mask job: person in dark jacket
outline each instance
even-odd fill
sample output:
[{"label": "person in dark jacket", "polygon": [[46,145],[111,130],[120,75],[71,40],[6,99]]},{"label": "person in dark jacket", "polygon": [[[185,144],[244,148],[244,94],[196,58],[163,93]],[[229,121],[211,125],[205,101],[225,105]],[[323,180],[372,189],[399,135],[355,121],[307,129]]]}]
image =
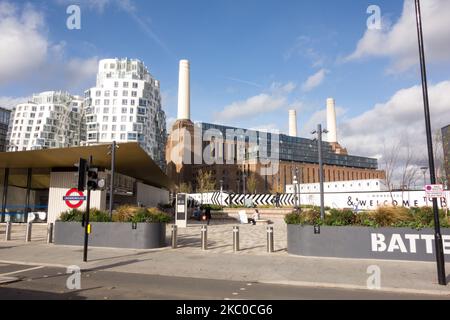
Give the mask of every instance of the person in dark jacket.
[{"label": "person in dark jacket", "polygon": [[205,208],[205,213],[207,224],[208,226],[209,224],[212,216],[211,215],[211,210],[209,206]]}]

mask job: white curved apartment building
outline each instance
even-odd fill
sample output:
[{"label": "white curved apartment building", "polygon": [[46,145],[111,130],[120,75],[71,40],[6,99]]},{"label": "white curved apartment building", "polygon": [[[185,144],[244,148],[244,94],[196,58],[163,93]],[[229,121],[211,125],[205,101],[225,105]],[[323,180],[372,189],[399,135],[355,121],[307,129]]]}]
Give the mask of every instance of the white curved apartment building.
[{"label": "white curved apartment building", "polygon": [[8,143],[7,148],[7,152],[18,151],[35,150],[51,148],[58,148],[80,146],[86,139],[86,135],[84,123],[84,101],[82,97],[78,96],[73,96],[66,92],[60,91],[48,91],[33,95],[32,99],[27,103],[19,104],[12,110],[7,139]]},{"label": "white curved apartment building", "polygon": [[163,170],[165,169],[165,157],[164,153],[166,140],[165,114],[161,106],[161,99],[159,81],[155,80],[141,61],[130,59],[104,59],[99,62],[96,87],[91,88],[85,92],[85,97],[87,133],[87,145],[111,143],[113,141],[119,142],[139,142],[142,147]]}]

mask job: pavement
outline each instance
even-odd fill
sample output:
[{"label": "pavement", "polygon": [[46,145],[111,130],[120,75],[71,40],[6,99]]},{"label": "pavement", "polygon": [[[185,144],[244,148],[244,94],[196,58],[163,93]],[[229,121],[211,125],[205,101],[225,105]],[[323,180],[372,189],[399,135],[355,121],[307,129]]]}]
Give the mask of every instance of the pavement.
[{"label": "pavement", "polygon": [[[185,229],[179,229],[178,249],[168,247],[154,250],[143,250],[100,248],[89,248],[88,263],[82,262],[82,247],[60,246],[45,243],[45,228],[32,230],[37,232],[31,243],[25,243],[19,235],[16,240],[5,242],[0,225],[0,263],[7,265],[19,265],[32,267],[60,268],[64,269],[72,265],[80,266],[84,273],[96,271],[132,275],[136,277],[166,277],[218,281],[231,281],[281,287],[302,288],[330,290],[343,290],[347,292],[366,292],[366,294],[381,293],[386,297],[390,295],[416,295],[450,299],[450,287],[437,285],[436,264],[432,262],[422,262],[304,257],[289,255],[286,251],[286,226],[281,219],[272,219],[274,223],[275,253],[266,253],[266,226],[240,225],[240,245],[242,250],[236,253],[232,252],[232,228],[235,224],[228,221],[213,221],[208,228],[208,251],[202,251],[200,245],[200,225],[194,224]],[[372,266],[378,266],[381,272],[380,289],[368,290],[367,283],[369,277],[368,268]],[[0,276],[15,276],[0,270]],[[450,264],[446,264],[446,270],[450,271]]]},{"label": "pavement", "polygon": [[[307,300],[315,299],[328,300],[361,300],[365,299],[376,300],[397,300],[436,299],[436,296],[398,293],[386,293],[373,291],[279,285],[245,281],[236,281],[192,278],[188,277],[164,276],[141,274],[135,274],[124,272],[115,272],[99,269],[92,269],[81,273],[78,288],[68,287],[66,282],[75,283],[70,280],[71,274],[67,274],[64,268],[37,266],[33,267],[7,264],[0,264],[0,273],[4,272],[15,275],[15,280],[8,283],[0,284],[0,300],[39,300],[43,299],[60,300],[82,300],[86,299],[99,300],[222,300]],[[211,308],[211,315],[221,310]],[[443,296],[438,296],[437,299],[444,300]],[[260,305],[268,305],[261,301]]]}]

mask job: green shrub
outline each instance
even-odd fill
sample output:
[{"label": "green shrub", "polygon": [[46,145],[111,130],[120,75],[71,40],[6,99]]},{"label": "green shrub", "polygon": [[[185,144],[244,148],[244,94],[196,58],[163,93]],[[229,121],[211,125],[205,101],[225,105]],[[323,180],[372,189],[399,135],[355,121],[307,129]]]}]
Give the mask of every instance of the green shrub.
[{"label": "green shrub", "polygon": [[62,213],[61,214],[59,218],[59,221],[68,222],[80,222],[82,221],[82,217],[84,213],[79,210],[75,209],[73,209]]},{"label": "green shrub", "polygon": [[111,222],[109,215],[109,212],[102,211],[95,208],[90,210],[90,222]]},{"label": "green shrub", "polygon": [[344,226],[351,225],[355,224],[356,216],[356,214],[350,209],[331,209],[327,215],[325,216],[324,223],[325,225],[336,226]]},{"label": "green shrub", "polygon": [[414,221],[413,217],[408,209],[403,207],[383,207],[378,208],[377,210],[370,212],[370,216],[377,225],[381,227],[388,227],[402,225],[407,225]]},{"label": "green shrub", "polygon": [[[68,211],[64,212],[60,215],[59,221],[68,222],[82,222],[83,216],[85,212],[75,209],[73,209]],[[94,208],[89,211],[91,212],[90,213],[89,218],[90,222],[110,222],[109,216],[109,212],[101,211],[95,208]]]},{"label": "green shrub", "polygon": [[114,210],[113,217],[113,222],[131,222],[133,218],[133,217],[140,208],[136,206],[128,205],[123,205]]},{"label": "green shrub", "polygon": [[301,218],[300,214],[296,213],[297,212],[292,212],[292,213],[285,215],[285,217],[284,219],[287,225],[288,224],[297,225],[302,224],[301,222]]}]

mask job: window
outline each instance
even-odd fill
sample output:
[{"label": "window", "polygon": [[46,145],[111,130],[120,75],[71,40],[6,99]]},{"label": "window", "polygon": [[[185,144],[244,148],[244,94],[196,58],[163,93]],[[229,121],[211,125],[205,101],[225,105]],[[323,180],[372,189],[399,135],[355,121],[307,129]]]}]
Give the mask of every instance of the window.
[{"label": "window", "polygon": [[126,122],[126,116],[121,116],[121,122]]},{"label": "window", "polygon": [[133,97],[137,97],[137,91],[132,91],[131,96]]},{"label": "window", "polygon": [[116,125],[112,125],[112,131],[116,131],[117,130],[117,126]]},{"label": "window", "polygon": [[125,136],[127,135],[124,134],[120,134],[120,138],[121,140],[125,140]]},{"label": "window", "polygon": [[102,133],[101,135],[101,139],[105,140],[107,138],[107,134],[106,133]]},{"label": "window", "polygon": [[134,82],[133,83],[132,87],[134,88],[138,88],[138,83]]},{"label": "window", "polygon": [[95,102],[96,107],[98,105],[100,105],[101,101],[100,99],[96,99]]},{"label": "window", "polygon": [[110,95],[110,90],[106,90],[104,94],[106,96],[104,97],[109,97]]},{"label": "window", "polygon": [[125,97],[129,96],[128,95],[128,91],[127,90],[123,90],[122,96],[123,95]]},{"label": "window", "polygon": [[127,99],[122,99],[122,105],[127,105]]},{"label": "window", "polygon": [[128,82],[123,82],[123,86],[124,88],[128,88],[129,84]]},{"label": "window", "polygon": [[109,105],[110,101],[109,99],[105,99],[104,101],[104,105]]},{"label": "window", "polygon": [[116,134],[114,133],[111,134],[111,139],[115,139],[116,138]]},{"label": "window", "polygon": [[101,95],[101,91],[96,91],[96,97],[100,97]]},{"label": "window", "polygon": [[114,87],[117,88],[119,87],[119,82],[115,81],[117,82],[114,82]]},{"label": "window", "polygon": [[108,125],[104,124],[103,126],[102,124],[102,131],[107,131],[108,129]]},{"label": "window", "polygon": [[117,121],[117,117],[115,116],[112,117],[112,122],[116,122]]},{"label": "window", "polygon": [[121,125],[120,130],[121,131],[126,131],[126,125]]},{"label": "window", "polygon": [[113,96],[116,97],[118,96],[118,90],[114,90],[113,92]]},{"label": "window", "polygon": [[109,108],[103,108],[103,113],[109,113]]},{"label": "window", "polygon": [[132,99],[130,100],[130,104],[134,106],[135,105],[135,101],[136,100]]},{"label": "window", "polygon": [[123,114],[127,113],[127,108],[122,108],[122,114]]},{"label": "window", "polygon": [[108,122],[108,116],[103,116],[103,122]]}]

